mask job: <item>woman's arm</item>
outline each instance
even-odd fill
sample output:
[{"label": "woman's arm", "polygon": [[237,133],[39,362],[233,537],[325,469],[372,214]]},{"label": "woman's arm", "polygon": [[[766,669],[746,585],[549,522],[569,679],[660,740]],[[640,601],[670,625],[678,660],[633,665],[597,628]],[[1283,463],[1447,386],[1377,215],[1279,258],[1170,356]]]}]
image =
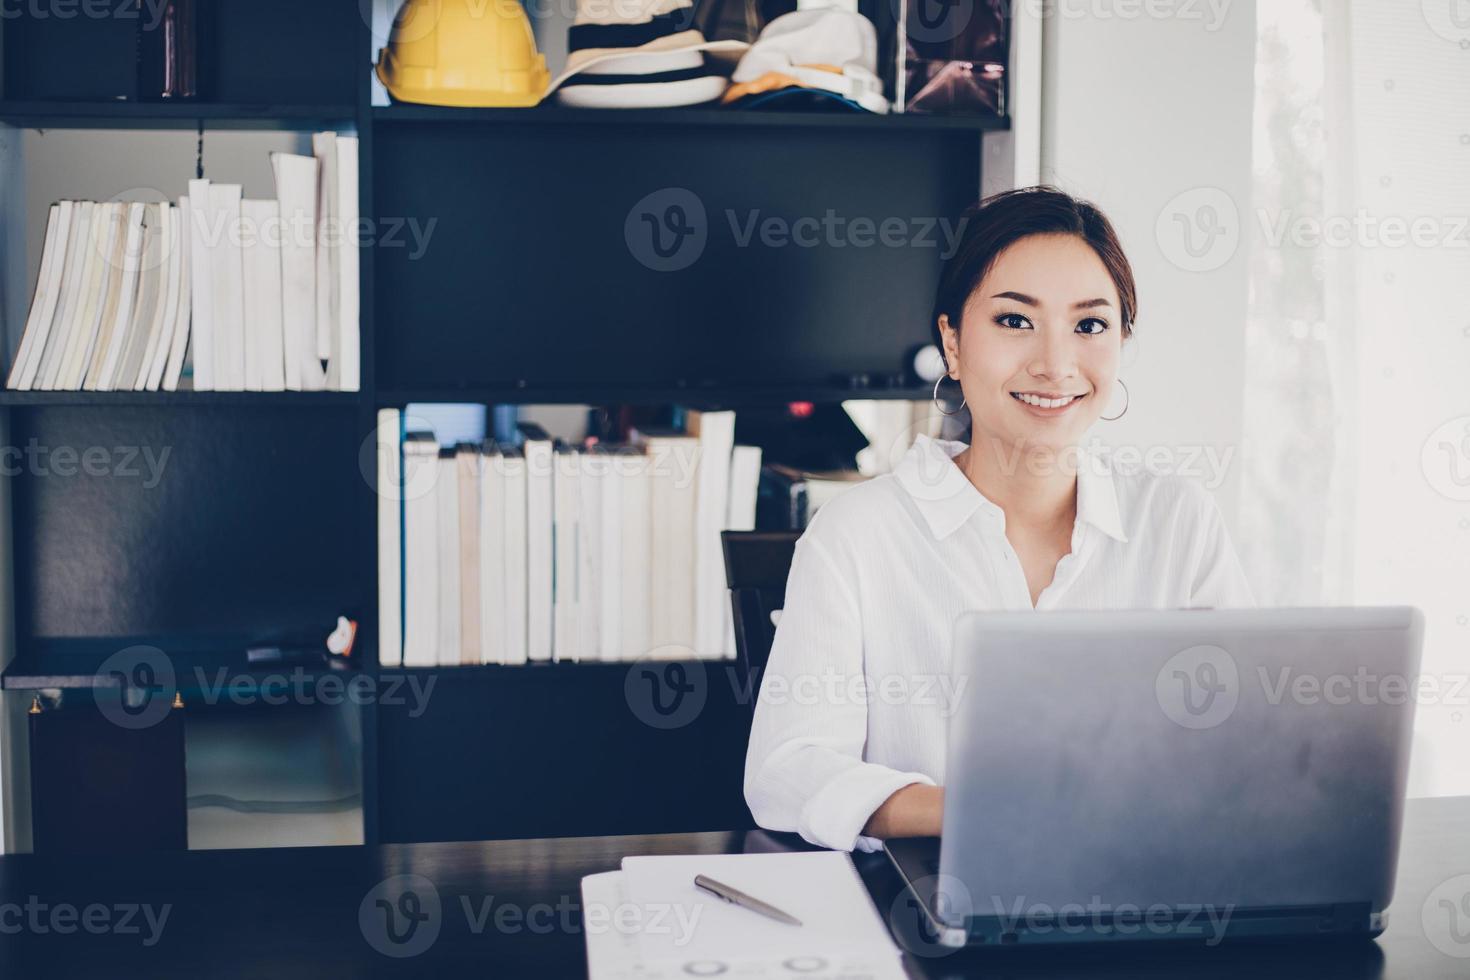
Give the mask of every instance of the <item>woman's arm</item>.
[{"label": "woman's arm", "polygon": [[940,836],[941,830],[944,792],[942,787],[922,784],[911,784],[893,793],[872,815],[864,828],[864,834],[878,839],[924,836]]},{"label": "woman's arm", "polygon": [[812,843],[839,850],[874,849],[878,842],[862,835],[871,817],[896,793],[913,784],[934,784],[924,773],[901,771],[864,760],[869,735],[867,701],[849,694],[864,680],[863,614],[857,599],[857,582],[849,564],[829,550],[816,536],[828,512],[824,507],[797,544],[787,582],[785,607],[780,617],[752,723],[745,770],[745,797],[757,824],[771,830],[796,832]]}]

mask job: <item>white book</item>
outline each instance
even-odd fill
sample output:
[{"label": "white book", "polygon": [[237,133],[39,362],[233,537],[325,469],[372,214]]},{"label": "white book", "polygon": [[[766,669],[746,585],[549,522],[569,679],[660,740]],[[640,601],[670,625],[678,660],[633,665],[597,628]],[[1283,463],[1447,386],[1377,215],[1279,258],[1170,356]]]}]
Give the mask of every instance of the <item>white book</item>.
[{"label": "white book", "polygon": [[360,291],[360,256],[358,251],[357,228],[360,214],[359,199],[359,141],[357,137],[337,136],[338,180],[338,204],[337,221],[340,231],[334,242],[339,251],[338,338],[334,360],[336,367],[336,389],[344,391],[359,391],[361,386]]},{"label": "white book", "polygon": [[163,304],[159,308],[159,322],[156,330],[148,338],[148,347],[143,356],[143,363],[132,386],[133,391],[157,391],[173,339],[173,327],[178,319],[179,289],[179,276],[185,270],[178,258],[182,255],[179,240],[179,212],[172,204],[163,204],[163,239],[166,243],[163,253]]},{"label": "white book", "polygon": [[102,281],[99,285],[102,301],[94,324],[84,348],[75,351],[75,356],[64,370],[60,387],[82,391],[96,370],[110,343],[110,333],[120,293],[126,241],[126,217],[127,205],[117,202],[99,204],[93,218],[107,224],[106,265]]},{"label": "white book", "polygon": [[122,354],[110,379],[108,390],[132,390],[142,367],[150,336],[162,328],[162,319],[166,302],[165,264],[163,250],[169,246],[164,239],[168,226],[166,220],[167,204],[151,203],[144,206],[144,233],[139,272],[139,294],[128,336]]},{"label": "white book", "polygon": [[214,362],[216,389],[238,391],[245,390],[245,336],[241,231],[241,184],[210,184],[209,193],[212,216],[219,224],[219,235],[209,245],[215,335]]},{"label": "white book", "polygon": [[[756,522],[759,483],[762,460],[762,449],[757,446],[735,445],[732,451],[730,471],[730,486],[726,525],[728,530],[743,531],[754,530]],[[726,651],[737,650],[733,624],[733,611],[728,600],[724,607],[724,630]]]},{"label": "white book", "polygon": [[151,354],[146,371],[141,374],[138,387],[141,390],[158,391],[161,387],[178,327],[180,303],[186,302],[183,285],[187,275],[182,213],[178,206],[170,206],[166,215],[172,247],[167,257],[167,269],[165,278],[167,285],[163,327]]},{"label": "white book", "polygon": [[123,205],[115,201],[98,205],[93,224],[93,246],[97,251],[96,261],[83,287],[87,292],[87,299],[78,325],[80,329],[72,334],[56,387],[63,390],[80,390],[85,379],[108,305],[117,301],[116,289],[125,233],[123,222]]},{"label": "white book", "polygon": [[580,469],[578,495],[576,603],[577,648],[581,660],[601,660],[599,641],[601,579],[600,556],[603,474],[607,461],[599,453],[579,453]]},{"label": "white book", "polygon": [[695,565],[695,651],[700,658],[717,659],[730,656],[733,651],[726,649],[724,627],[729,604],[720,533],[724,529],[728,510],[730,464],[734,441],[735,415],[733,411],[689,411],[688,432],[699,440],[696,472]]},{"label": "white book", "polygon": [[25,329],[7,384],[9,388],[24,389],[29,387],[34,376],[34,369],[51,329],[61,291],[64,262],[74,205],[70,200],[51,205],[48,215],[47,228],[39,270]]},{"label": "white book", "polygon": [[527,603],[528,614],[527,657],[529,661],[548,661],[552,659],[553,635],[552,529],[553,521],[552,442],[548,439],[526,439],[523,447],[526,467]]},{"label": "white book", "polygon": [[285,382],[287,390],[323,390],[325,378],[317,352],[316,267],[317,185],[318,163],[314,157],[275,152],[271,157],[282,222],[283,328],[285,351]]},{"label": "white book", "polygon": [[695,656],[695,565],[694,554],[697,480],[691,477],[696,464],[698,441],[686,435],[655,435],[645,437],[651,461],[650,491],[652,576],[650,625],[652,647],[660,658],[691,658]]},{"label": "white book", "polygon": [[652,647],[651,609],[652,567],[652,515],[650,489],[650,457],[644,454],[628,459],[629,465],[622,472],[622,530],[621,539],[622,561],[620,578],[622,597],[621,659],[626,660],[641,660],[648,656]]},{"label": "white book", "polygon": [[64,347],[69,324],[74,315],[84,273],[82,266],[86,254],[95,202],[74,202],[72,222],[65,255],[62,260],[62,280],[59,290],[59,303],[45,342],[34,351],[30,377],[24,387],[45,389],[48,371]]},{"label": "white book", "polygon": [[598,648],[599,660],[616,661],[622,658],[622,562],[623,486],[629,457],[618,451],[599,450],[596,454],[603,464],[600,476],[600,489],[597,558]]},{"label": "white book", "polygon": [[398,408],[386,408],[378,410],[376,434],[376,468],[378,571],[378,648],[380,666],[399,667],[403,659],[402,523],[400,519],[400,502],[403,498],[401,442],[401,414]]},{"label": "white book", "polygon": [[553,661],[575,662],[580,659],[577,593],[578,551],[580,495],[580,461],[576,449],[562,448],[554,451],[553,504],[554,508],[553,525]]},{"label": "white book", "polygon": [[165,390],[174,391],[178,388],[188,349],[191,331],[193,269],[192,264],[192,247],[189,233],[192,220],[188,196],[182,196],[176,212],[178,216],[180,273],[178,283],[179,295],[175,321],[168,358],[162,381]]},{"label": "white book", "polygon": [[436,550],[439,572],[438,608],[439,614],[437,662],[442,666],[459,665],[461,661],[460,576],[459,496],[456,461],[453,450],[441,449],[437,462],[437,480],[435,488],[438,506],[438,545]]},{"label": "white book", "polygon": [[110,390],[109,381],[123,357],[134,323],[146,241],[146,206],[139,201],[126,205],[124,246],[118,296],[111,306],[112,323],[105,328],[106,342],[98,345],[84,381],[84,389],[98,391]]},{"label": "white book", "polygon": [[248,390],[285,391],[284,330],[282,320],[282,252],[278,202],[274,200],[243,200],[242,217],[249,234],[245,237],[243,249],[244,291],[244,312],[246,331],[246,386]]},{"label": "white book", "polygon": [[120,379],[117,387],[140,391],[145,389],[161,347],[166,349],[167,340],[165,335],[172,331],[174,311],[169,304],[176,302],[173,293],[176,285],[173,280],[173,260],[178,247],[172,206],[167,201],[151,206],[150,214],[158,223],[158,232],[155,245],[159,294],[154,316],[146,335],[142,340],[142,348],[130,376],[125,373]]},{"label": "white book", "polygon": [[460,445],[455,454],[458,494],[457,560],[459,564],[460,599],[458,604],[460,627],[460,664],[478,665],[483,662],[481,610],[480,528],[479,524],[481,489],[481,456],[478,446]]},{"label": "white book", "polygon": [[404,556],[403,560],[404,592],[404,644],[402,662],[405,667],[435,666],[438,662],[439,622],[438,496],[437,491],[438,444],[431,438],[415,435],[404,439],[402,445],[404,498],[403,513]]},{"label": "white book", "polygon": [[528,660],[529,612],[528,601],[528,485],[526,459],[519,450],[508,450],[503,455],[504,504],[503,508],[504,548],[505,612],[503,638],[504,664],[525,664]]},{"label": "white book", "polygon": [[481,662],[485,664],[506,664],[506,618],[507,614],[506,581],[506,517],[505,458],[493,444],[484,447],[481,465],[479,531]]},{"label": "white book", "polygon": [[67,275],[72,280],[68,286],[63,318],[49,340],[37,385],[42,390],[55,390],[69,349],[78,331],[90,296],[89,288],[93,272],[100,261],[95,244],[96,227],[103,222],[103,208],[93,202],[83,202],[82,226],[78,230],[74,253],[70,258]]},{"label": "white book", "polygon": [[337,235],[338,184],[337,137],[333,131],[312,134],[313,152],[318,162],[316,199],[317,203],[316,296],[316,357],[330,363],[337,334],[340,281],[339,277],[340,251],[328,246]]},{"label": "white book", "polygon": [[188,233],[190,270],[193,389],[197,391],[213,391],[216,387],[214,363],[215,331],[214,322],[213,277],[209,244],[219,232],[219,228],[211,228],[215,213],[211,203],[209,191],[210,182],[206,179],[189,180],[188,209],[190,220]]}]

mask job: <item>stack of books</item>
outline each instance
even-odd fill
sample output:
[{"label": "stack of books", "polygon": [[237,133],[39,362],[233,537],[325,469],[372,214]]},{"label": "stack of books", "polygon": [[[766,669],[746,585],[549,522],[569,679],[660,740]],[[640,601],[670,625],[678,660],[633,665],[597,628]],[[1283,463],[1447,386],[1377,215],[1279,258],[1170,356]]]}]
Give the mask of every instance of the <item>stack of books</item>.
[{"label": "stack of books", "polygon": [[761,460],[760,448],[733,445],[734,415],[729,412],[688,412],[687,431],[635,430],[626,444],[574,448],[552,439],[535,425],[522,425],[522,444],[440,446],[430,435],[402,435],[400,411],[386,408],[379,413],[379,508],[380,662],[386,666],[733,658],[735,649],[720,537],[722,529],[753,529]]},{"label": "stack of books", "polygon": [[242,199],[242,186],[194,179],[177,203],[61,201],[50,208],[40,267],[25,330],[6,386],[15,390],[176,391],[187,377],[196,391],[359,390],[360,370],[357,138],[321,132],[313,136],[314,155],[272,154],[277,200]]}]

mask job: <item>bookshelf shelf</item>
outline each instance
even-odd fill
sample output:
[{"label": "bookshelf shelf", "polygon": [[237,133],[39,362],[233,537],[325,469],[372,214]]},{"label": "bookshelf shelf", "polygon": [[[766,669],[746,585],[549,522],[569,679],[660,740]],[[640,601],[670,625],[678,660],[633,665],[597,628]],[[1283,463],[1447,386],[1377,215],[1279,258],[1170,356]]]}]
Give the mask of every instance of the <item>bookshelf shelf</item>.
[{"label": "bookshelf shelf", "polygon": [[540,126],[639,127],[698,127],[808,129],[869,131],[877,133],[936,131],[980,132],[1010,129],[1008,117],[944,116],[917,114],[878,115],[852,112],[768,112],[713,108],[604,110],[567,108],[550,105],[527,109],[477,109],[401,104],[373,107],[374,120],[385,123],[464,124],[495,124]]},{"label": "bookshelf shelf", "polygon": [[0,675],[0,689],[12,691],[117,689],[121,684],[116,676],[102,672],[103,664],[118,651],[143,644],[165,651],[174,674],[174,686],[189,704],[201,695],[220,694],[218,700],[228,702],[227,685],[236,684],[235,693],[251,692],[266,678],[303,678],[307,680],[333,674],[347,680],[359,673],[356,669],[336,670],[321,664],[249,664],[245,658],[246,643],[219,645],[218,641],[190,643],[178,638],[103,638],[97,637],[37,641],[18,653]]},{"label": "bookshelf shelf", "polygon": [[309,129],[331,124],[355,121],[357,108],[348,104],[311,105],[195,103],[147,103],[120,101],[61,101],[57,100],[13,101],[0,101],[0,122],[25,128],[140,128],[194,128],[202,122],[209,129]]},{"label": "bookshelf shelf", "polygon": [[933,390],[925,386],[899,385],[844,386],[816,383],[804,385],[795,383],[781,386],[743,387],[689,385],[685,386],[541,385],[477,387],[460,389],[437,388],[381,390],[376,394],[379,407],[401,407],[413,403],[529,404],[662,404],[675,402],[687,407],[709,409],[763,406],[795,401],[834,403],[852,399],[897,400],[926,400]]},{"label": "bookshelf shelf", "polygon": [[358,406],[362,396],[355,392],[250,392],[220,391],[198,392],[192,391],[156,392],[28,391],[0,390],[0,407],[124,407],[131,406],[206,407],[236,406],[243,407],[276,407],[345,408]]}]

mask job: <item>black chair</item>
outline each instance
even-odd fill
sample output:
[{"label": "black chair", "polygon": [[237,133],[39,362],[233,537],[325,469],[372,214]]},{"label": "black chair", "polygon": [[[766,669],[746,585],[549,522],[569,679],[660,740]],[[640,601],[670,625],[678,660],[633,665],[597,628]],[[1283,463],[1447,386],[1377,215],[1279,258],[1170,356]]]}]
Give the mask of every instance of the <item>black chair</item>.
[{"label": "black chair", "polygon": [[[783,607],[787,580],[796,542],[802,531],[726,531],[721,533],[727,581],[731,596],[738,663],[746,691],[756,693],[773,644],[775,629],[770,613]],[[755,701],[753,696],[749,701],[753,712]]]}]

